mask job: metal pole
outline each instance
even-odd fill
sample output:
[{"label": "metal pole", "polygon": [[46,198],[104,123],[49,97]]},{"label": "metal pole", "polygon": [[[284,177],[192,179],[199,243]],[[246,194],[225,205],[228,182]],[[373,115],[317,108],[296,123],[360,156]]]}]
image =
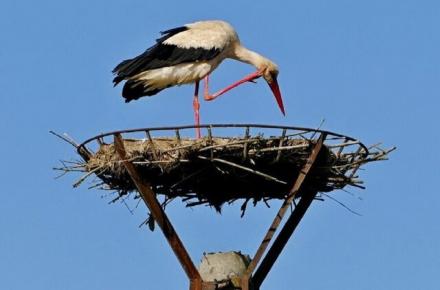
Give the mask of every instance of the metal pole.
[{"label": "metal pole", "polygon": [[285,214],[287,210],[290,206],[301,187],[305,179],[316,159],[321,149],[323,144],[326,137],[326,133],[321,133],[321,134],[317,142],[314,146],[310,155],[308,159],[301,170],[288,196],[282,205],[265,236],[257,251],[249,265],[246,272],[247,277],[251,277],[253,272],[258,264],[272,239]]},{"label": "metal pole", "polygon": [[[299,223],[316,196],[317,192],[302,192],[302,196],[299,202],[281,230],[256,271],[252,279],[256,289],[259,289],[264,280],[287,243]],[[301,179],[305,179],[307,173],[309,172],[321,149],[326,136],[324,132],[320,137],[312,152],[308,162],[308,166],[307,171],[303,171],[300,173],[305,175]],[[301,189],[298,187],[297,192]]]},{"label": "metal pole", "polygon": [[261,285],[285,246],[291,236],[315,197],[318,192],[307,192],[302,196],[300,201],[282,229],[256,271],[253,280],[258,290]]},{"label": "metal pole", "polygon": [[117,132],[114,136],[114,142],[115,148],[121,160],[138,190],[143,200],[149,209],[154,219],[158,224],[171,247],[177,257],[190,281],[190,290],[201,290],[201,277],[198,271],[172,225],[157,199],[155,194],[151,188],[149,183],[145,182],[140,176],[135,167],[131,162],[127,160],[126,153],[121,135]]}]

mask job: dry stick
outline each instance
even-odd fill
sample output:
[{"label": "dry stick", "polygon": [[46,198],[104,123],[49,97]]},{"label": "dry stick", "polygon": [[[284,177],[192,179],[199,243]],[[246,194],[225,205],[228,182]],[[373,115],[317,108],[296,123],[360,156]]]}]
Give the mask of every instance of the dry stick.
[{"label": "dry stick", "polygon": [[[147,164],[159,164],[168,163],[172,163],[176,160],[159,160],[155,161],[132,161],[133,164],[140,164],[138,165]],[[190,162],[190,160],[186,159],[177,159],[177,161],[182,162]],[[129,160],[126,161],[130,161],[130,158]]]},{"label": "dry stick", "polygon": [[241,212],[241,216],[240,217],[242,218],[244,216],[247,206],[248,201],[249,203],[250,198],[246,198],[246,199],[243,203],[240,208]]},{"label": "dry stick", "polygon": [[[180,133],[179,129],[176,129],[175,132],[177,141],[178,147],[181,146],[181,140]],[[181,159],[180,158],[181,154],[180,150],[177,150],[177,158]]]},{"label": "dry stick", "polygon": [[270,208],[270,206],[268,202],[269,199],[263,197],[262,201],[263,199],[263,201],[267,207],[268,208]]},{"label": "dry stick", "polygon": [[133,214],[134,216],[134,212],[129,206],[126,202],[125,198],[122,198],[121,201],[125,206],[132,216]]},{"label": "dry stick", "polygon": [[179,150],[192,147],[196,144],[187,144],[189,145],[184,145],[176,147],[161,151],[163,153],[167,153],[173,151],[181,151]]},{"label": "dry stick", "polygon": [[381,151],[379,152],[374,152],[370,154],[369,153],[370,158],[365,160],[375,159],[375,161],[380,160],[385,160],[389,159],[387,157],[388,154],[396,149],[397,149],[397,147],[393,147],[387,150],[378,148],[376,149]]},{"label": "dry stick", "polygon": [[[55,179],[59,179],[65,175],[70,171],[66,170],[65,170],[53,168],[53,170],[55,170],[64,171],[53,178]],[[85,171],[81,171],[79,172],[83,172]]]},{"label": "dry stick", "polygon": [[99,170],[103,168],[102,167],[98,167],[90,171],[79,179],[78,181],[73,184],[74,189],[75,188],[77,187],[88,177]]},{"label": "dry stick", "polygon": [[256,170],[248,168],[249,167],[242,166],[235,163],[218,158],[213,158],[211,159],[203,156],[199,156],[197,157],[203,160],[208,160],[225,164],[241,169],[245,171],[250,172],[257,175],[261,176],[269,180],[285,185],[287,184],[287,182],[280,180],[272,176]]},{"label": "dry stick", "polygon": [[[149,213],[147,218],[138,226],[139,228],[143,226],[144,224],[148,224],[150,231],[154,231],[155,225],[154,227],[155,223],[154,218],[153,218],[151,213]],[[161,207],[162,207],[164,211],[169,202],[171,202],[173,198],[168,198],[170,199],[165,199],[165,201],[161,203]],[[142,199],[140,199],[135,207],[135,209],[138,208],[139,205]]]},{"label": "dry stick", "polygon": [[397,148],[398,147],[394,146],[389,149],[385,150],[386,149],[380,149],[383,151],[383,155],[386,155],[393,151],[397,149]]},{"label": "dry stick", "polygon": [[[207,129],[208,131],[208,136],[209,144],[212,145],[213,143],[212,128],[211,124]],[[210,154],[210,158],[212,159],[214,155],[214,152],[211,147]]]},{"label": "dry stick", "polygon": [[344,147],[352,145],[360,144],[360,142],[358,141],[347,141],[349,142],[345,142],[340,144],[330,145],[326,145],[327,148],[333,148]]},{"label": "dry stick", "polygon": [[293,137],[307,133],[308,132],[303,130],[296,133],[288,134],[286,134],[287,139],[288,138],[289,138]]},{"label": "dry stick", "polygon": [[84,164],[80,165],[74,165],[70,166],[66,165],[62,165],[65,167],[55,167],[52,169],[56,170],[71,171],[76,171],[85,172],[86,170],[86,165]]},{"label": "dry stick", "polygon": [[226,203],[231,204],[232,204],[239,199],[237,198],[233,198]]},{"label": "dry stick", "polygon": [[[352,168],[357,167],[360,163],[360,165],[371,162],[376,161],[387,160],[385,159],[388,154],[396,149],[396,147],[395,146],[387,150],[381,149],[381,152],[370,152],[368,156],[372,156],[368,158],[359,159],[346,164],[341,165],[327,166],[321,166],[318,168],[330,168],[335,169],[348,168]],[[352,153],[345,153],[344,156],[351,156],[353,160],[354,158],[360,154],[359,152],[356,152]]]},{"label": "dry stick", "polygon": [[280,151],[295,149],[307,148],[311,145],[307,144],[303,144],[299,145],[293,145],[281,147],[266,148],[260,149],[253,149],[249,150],[249,154],[255,155],[256,154],[261,152]]},{"label": "dry stick", "polygon": [[208,167],[205,167],[201,169],[196,171],[197,172],[194,172],[182,179],[178,182],[174,184],[170,187],[172,189],[188,180],[197,175],[206,169]]},{"label": "dry stick", "polygon": [[278,162],[280,158],[282,153],[281,149],[283,146],[283,145],[285,138],[287,130],[287,129],[284,128],[282,132],[282,135],[279,141],[279,145],[277,151],[277,155],[274,161],[273,161],[274,163]]},{"label": "dry stick", "polygon": [[362,189],[364,189],[365,191],[366,188],[367,187],[356,184],[352,183],[347,183],[348,185]]},{"label": "dry stick", "polygon": [[155,159],[155,160],[159,160],[158,159],[155,146],[149,130],[147,130],[146,133],[148,139],[151,147],[152,148],[152,152],[153,156]]},{"label": "dry stick", "polygon": [[199,152],[207,151],[208,150],[217,148],[222,147],[226,147],[232,145],[238,145],[245,144],[249,142],[253,142],[261,140],[258,138],[251,138],[247,140],[243,140],[231,142],[224,144],[218,144],[210,146],[206,146],[206,147],[200,149]]},{"label": "dry stick", "polygon": [[209,202],[207,201],[201,200],[199,201],[192,202],[186,203],[188,204],[185,206],[190,207],[201,205]]},{"label": "dry stick", "polygon": [[337,177],[328,177],[327,179],[328,181],[343,182],[349,182],[358,184],[362,184],[365,183],[361,180],[354,178],[350,178],[343,176],[339,176]]},{"label": "dry stick", "polygon": [[247,159],[248,151],[248,145],[250,141],[250,137],[249,132],[250,134],[250,130],[249,126],[247,126],[245,132],[245,142],[243,146],[243,156],[242,161],[245,161]]},{"label": "dry stick", "polygon": [[88,160],[92,157],[92,153],[85,147],[79,147],[79,145],[78,143],[74,141],[75,140],[65,133],[63,134],[64,136],[61,135],[53,131],[48,131],[52,134],[70,144],[77,149],[78,152],[83,159],[87,161]]},{"label": "dry stick", "polygon": [[309,139],[311,140],[314,139],[314,138],[316,134],[320,129],[323,124],[325,123],[325,118],[324,118],[322,119],[321,119],[320,123],[316,129],[314,131],[312,135]]},{"label": "dry stick", "polygon": [[60,161],[63,165],[68,164],[73,164],[79,166],[84,166],[84,163],[80,161],[64,160],[60,160]]},{"label": "dry stick", "polygon": [[340,205],[352,213],[359,216],[361,216],[363,215],[351,209],[343,203],[338,200],[335,198],[325,193],[320,193],[323,195],[327,197]]},{"label": "dry stick", "polygon": [[350,166],[359,165],[359,166],[365,163],[373,162],[376,161],[387,160],[387,159],[386,155],[390,152],[394,150],[396,148],[394,148],[390,151],[389,151],[385,154],[377,154],[377,155],[372,157],[359,160],[353,162],[349,164]]},{"label": "dry stick", "polygon": [[182,197],[182,201],[185,202],[190,200],[191,199],[200,197],[196,194],[188,194],[186,195],[184,196],[186,197]]},{"label": "dry stick", "polygon": [[[359,145],[358,149],[356,150],[356,154],[352,156],[351,161],[351,163],[354,163],[356,160],[357,157],[358,161],[363,160],[362,156],[359,154],[363,151],[363,147]],[[351,174],[347,177],[350,179],[353,177],[362,164],[364,164],[365,163],[361,162],[360,163],[353,167]],[[349,169],[348,170],[343,173],[347,173]]]},{"label": "dry stick", "polygon": [[[224,147],[234,145],[239,145],[249,143],[257,142],[263,140],[259,137],[255,137],[251,138],[244,140],[235,141],[224,144],[218,144],[210,146],[205,147],[200,149],[199,152],[201,152],[215,148],[222,147]],[[272,138],[268,138],[264,139],[264,141],[268,141],[280,139],[277,137],[270,137]],[[286,137],[296,136],[304,133],[302,132],[300,133],[290,135],[286,135]],[[188,145],[185,147],[190,147],[193,145]],[[170,149],[173,150],[175,149]]]},{"label": "dry stick", "polygon": [[72,166],[62,165],[65,167],[53,167],[52,169],[57,171],[72,172],[86,172],[85,166],[84,165]]},{"label": "dry stick", "polygon": [[78,148],[78,143],[76,142],[69,136],[65,133],[63,134],[64,136],[61,135],[51,130],[51,131],[48,132],[50,133],[61,139],[66,142],[72,145],[73,147]]},{"label": "dry stick", "polygon": [[101,189],[103,189],[103,186],[107,186],[108,185],[104,182],[100,182],[96,184],[88,187],[89,190],[92,189],[96,188]]},{"label": "dry stick", "polygon": [[378,142],[378,143],[373,144],[368,147],[368,149],[377,148],[379,149],[379,146],[382,145],[382,142]]}]

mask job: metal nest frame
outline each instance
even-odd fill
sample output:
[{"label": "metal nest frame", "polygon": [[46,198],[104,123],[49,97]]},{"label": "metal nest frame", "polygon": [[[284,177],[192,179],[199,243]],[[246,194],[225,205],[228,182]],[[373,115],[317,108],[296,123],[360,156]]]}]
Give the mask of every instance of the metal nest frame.
[{"label": "metal nest frame", "polygon": [[[250,136],[250,131],[256,129],[263,129],[278,130],[282,140],[291,136],[298,136],[310,141],[311,149],[306,161],[293,181],[292,185],[275,217],[250,263],[245,274],[235,280],[234,284],[238,289],[247,290],[258,290],[278,257],[312,202],[316,197],[318,191],[303,191],[303,185],[309,174],[316,164],[317,157],[324,147],[329,148],[336,156],[340,156],[348,146],[355,149],[350,152],[352,165],[344,174],[352,178],[361,165],[371,161],[386,160],[387,154],[396,148],[382,150],[376,144],[369,148],[354,138],[324,130],[285,126],[276,126],[252,124],[218,124],[214,125],[200,125],[207,133],[208,139],[213,137],[213,129],[234,128],[244,129],[244,137]],[[93,137],[78,145],[70,139],[67,141],[76,147],[79,154],[86,160],[92,156],[90,144],[96,142],[98,146],[105,144],[104,139],[113,137],[113,142],[116,152],[143,200],[149,209],[152,216],[161,229],[170,246],[177,257],[190,281],[190,290],[216,290],[218,285],[214,282],[203,281],[198,271],[168,218],[154,191],[148,182],[142,178],[132,161],[128,159],[123,137],[133,134],[145,134],[148,140],[154,144],[152,133],[160,133],[173,131],[177,139],[181,138],[181,131],[196,128],[194,126],[145,128],[110,132]],[[275,238],[275,234],[288,210],[294,204],[294,209]]]}]

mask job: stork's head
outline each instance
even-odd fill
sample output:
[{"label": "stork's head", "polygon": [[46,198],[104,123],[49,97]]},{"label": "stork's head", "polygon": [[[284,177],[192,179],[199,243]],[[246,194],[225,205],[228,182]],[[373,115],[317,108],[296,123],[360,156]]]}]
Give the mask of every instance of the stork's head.
[{"label": "stork's head", "polygon": [[265,79],[272,91],[275,97],[281,111],[285,116],[285,112],[280,90],[278,84],[277,79],[278,73],[278,69],[277,65],[270,60],[255,52],[248,49],[243,46],[238,42],[233,48],[230,57],[246,63],[249,63],[257,68],[257,72],[251,76],[250,80],[261,77]]},{"label": "stork's head", "polygon": [[277,80],[278,72],[279,74],[278,66],[274,63],[268,59],[264,59],[257,67],[261,75],[266,81],[271,89],[275,97],[279,107],[284,116],[285,112],[283,102],[281,95],[281,94]]}]

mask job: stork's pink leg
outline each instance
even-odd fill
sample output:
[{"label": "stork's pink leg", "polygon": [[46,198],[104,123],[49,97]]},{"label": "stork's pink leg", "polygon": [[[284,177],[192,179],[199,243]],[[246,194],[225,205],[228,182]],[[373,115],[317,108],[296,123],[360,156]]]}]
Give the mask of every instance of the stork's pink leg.
[{"label": "stork's pink leg", "polygon": [[256,79],[262,76],[262,73],[259,71],[257,71],[253,73],[240,80],[221,90],[211,95],[209,93],[209,75],[206,76],[204,80],[205,80],[204,91],[204,99],[208,101],[214,100],[216,98],[221,95],[238,86],[242,84],[247,82],[251,82]]},{"label": "stork's pink leg", "polygon": [[195,121],[196,129],[196,136],[197,138],[201,138],[201,134],[200,127],[198,127],[200,124],[200,113],[199,115],[200,104],[198,99],[199,85],[199,81],[196,81],[195,84],[195,89],[193,101],[193,105]]}]

